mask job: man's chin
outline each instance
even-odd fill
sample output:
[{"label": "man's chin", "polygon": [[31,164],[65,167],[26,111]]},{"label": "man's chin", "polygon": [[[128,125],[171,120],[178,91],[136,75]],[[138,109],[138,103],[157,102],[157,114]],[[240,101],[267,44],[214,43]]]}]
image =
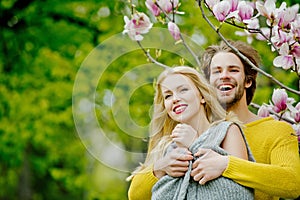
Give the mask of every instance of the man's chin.
[{"label": "man's chin", "polygon": [[219,101],[222,107],[226,110],[230,108],[231,108],[234,103],[233,104],[232,100],[227,100],[223,98],[224,99],[219,99]]}]

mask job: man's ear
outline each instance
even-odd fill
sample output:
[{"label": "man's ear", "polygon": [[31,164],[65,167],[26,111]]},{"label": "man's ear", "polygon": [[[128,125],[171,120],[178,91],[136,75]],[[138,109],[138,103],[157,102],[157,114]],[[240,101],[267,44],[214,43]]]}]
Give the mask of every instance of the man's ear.
[{"label": "man's ear", "polygon": [[252,80],[249,78],[248,77],[245,83],[245,88],[247,88],[251,87],[252,83]]}]

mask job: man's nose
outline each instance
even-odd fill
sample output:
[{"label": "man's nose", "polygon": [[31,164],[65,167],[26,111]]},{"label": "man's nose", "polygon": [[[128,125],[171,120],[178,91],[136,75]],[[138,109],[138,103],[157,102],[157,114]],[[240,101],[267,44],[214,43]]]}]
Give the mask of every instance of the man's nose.
[{"label": "man's nose", "polygon": [[220,78],[222,79],[229,78],[230,77],[230,73],[226,70],[223,70],[220,74]]}]

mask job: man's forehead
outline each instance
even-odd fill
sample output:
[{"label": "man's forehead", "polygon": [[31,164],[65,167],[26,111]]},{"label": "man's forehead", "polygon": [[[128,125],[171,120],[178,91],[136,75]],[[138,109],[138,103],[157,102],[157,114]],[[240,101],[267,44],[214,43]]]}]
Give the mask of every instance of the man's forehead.
[{"label": "man's forehead", "polygon": [[233,65],[233,64],[237,66],[241,66],[242,64],[242,63],[239,57],[233,53],[229,52],[219,52],[213,56],[211,62],[211,66],[217,66],[215,65],[224,66],[228,66]]}]

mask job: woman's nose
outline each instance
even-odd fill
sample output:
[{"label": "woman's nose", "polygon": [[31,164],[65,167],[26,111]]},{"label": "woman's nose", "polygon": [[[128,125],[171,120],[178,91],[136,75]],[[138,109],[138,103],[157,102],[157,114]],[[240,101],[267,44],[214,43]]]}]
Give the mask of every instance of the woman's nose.
[{"label": "woman's nose", "polygon": [[172,102],[173,100],[173,104],[174,104],[180,101],[180,97],[176,94],[174,94],[173,97]]}]

